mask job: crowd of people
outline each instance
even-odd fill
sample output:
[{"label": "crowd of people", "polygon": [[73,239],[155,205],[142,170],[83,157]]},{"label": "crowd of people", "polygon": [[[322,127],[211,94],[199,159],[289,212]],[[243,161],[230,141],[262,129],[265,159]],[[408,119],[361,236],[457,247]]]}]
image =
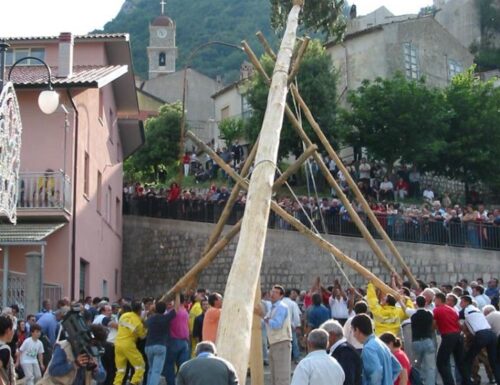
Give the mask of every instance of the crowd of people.
[{"label": "crowd of people", "polygon": [[[479,248],[500,249],[500,208],[487,208],[483,203],[476,206],[469,204],[464,206],[453,202],[447,193],[439,199],[424,200],[422,204],[400,202],[370,201],[370,207],[377,217],[382,226],[392,239],[402,241],[444,244]],[[150,186],[137,183],[124,186],[124,213],[207,222],[215,222],[230,195],[231,189],[225,185],[217,186],[213,184],[208,188],[183,189],[175,182],[167,189],[161,188],[157,190]],[[289,196],[278,196],[276,199],[278,204],[308,227],[315,226],[319,231],[334,234],[342,234],[355,236],[360,234],[341,200],[335,197],[318,198],[307,196],[299,196],[297,200]],[[239,192],[233,211],[233,221],[242,217],[246,201],[246,192]],[[291,229],[290,225],[282,219],[271,214],[270,226],[279,229]],[[373,229],[366,216],[361,205],[355,200],[350,203],[368,227]],[[432,191],[427,189],[423,192],[430,198]]]},{"label": "crowd of people", "polygon": [[[454,284],[419,283],[419,288],[413,288],[393,273],[390,284],[395,295],[385,293],[369,283],[366,288],[345,288],[336,279],[331,286],[324,287],[318,277],[308,291],[274,285],[270,291],[263,290],[261,301],[253,309],[261,318],[263,364],[270,367],[272,385],[362,385],[435,385],[438,373],[444,385],[480,385],[479,364],[484,365],[490,383],[500,383],[500,323],[498,278],[491,278],[485,287],[482,278],[469,283],[465,278]],[[219,320],[224,305],[221,293],[198,290],[175,295],[175,301],[146,298],[139,301],[123,298],[112,304],[108,298],[90,298],[73,303],[66,299],[60,300],[54,310],[47,299],[41,311],[21,318],[17,305],[2,309],[0,320],[0,377],[3,385],[15,385],[18,378],[24,377],[25,384],[90,385],[91,381],[108,385],[159,385],[161,376],[165,377],[167,385],[224,384],[243,383],[230,362],[218,357],[216,348]],[[99,347],[101,354],[93,355],[87,350],[76,351],[61,325],[70,310],[76,312],[92,333],[92,345]],[[292,377],[291,367],[296,364]]]}]

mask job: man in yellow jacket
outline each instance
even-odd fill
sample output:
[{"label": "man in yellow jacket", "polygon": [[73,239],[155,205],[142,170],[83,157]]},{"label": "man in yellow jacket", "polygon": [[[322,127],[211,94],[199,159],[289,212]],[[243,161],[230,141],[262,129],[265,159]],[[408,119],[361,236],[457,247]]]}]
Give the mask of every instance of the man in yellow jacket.
[{"label": "man in yellow jacket", "polygon": [[374,320],[376,337],[386,332],[390,332],[397,336],[401,336],[401,322],[408,318],[406,312],[406,308],[414,308],[412,301],[408,298],[403,302],[401,303],[401,307],[396,306],[397,300],[391,295],[388,293],[383,304],[380,304],[374,285],[370,282],[367,287],[367,301]]},{"label": "man in yellow jacket", "polygon": [[125,375],[127,364],[127,360],[131,364],[135,371],[131,381],[131,385],[138,385],[142,381],[145,370],[145,363],[143,358],[136,345],[138,339],[146,337],[146,330],[140,316],[142,308],[141,303],[135,301],[132,305],[132,311],[125,313],[120,317],[119,322],[117,335],[115,341],[115,362],[117,370],[114,380],[114,385],[121,385]]}]

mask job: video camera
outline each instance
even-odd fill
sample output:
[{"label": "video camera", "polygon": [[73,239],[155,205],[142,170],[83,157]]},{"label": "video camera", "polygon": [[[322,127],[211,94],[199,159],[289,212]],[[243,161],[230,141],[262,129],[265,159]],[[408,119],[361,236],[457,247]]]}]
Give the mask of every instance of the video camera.
[{"label": "video camera", "polygon": [[[89,327],[85,324],[84,320],[80,313],[79,309],[75,308],[67,312],[61,323],[62,327],[66,334],[67,339],[71,345],[73,353],[76,357],[81,354],[86,354],[97,359],[99,357],[104,353],[104,349],[98,345],[94,344],[95,338]],[[96,366],[90,363],[87,367],[88,370],[91,370]]]}]

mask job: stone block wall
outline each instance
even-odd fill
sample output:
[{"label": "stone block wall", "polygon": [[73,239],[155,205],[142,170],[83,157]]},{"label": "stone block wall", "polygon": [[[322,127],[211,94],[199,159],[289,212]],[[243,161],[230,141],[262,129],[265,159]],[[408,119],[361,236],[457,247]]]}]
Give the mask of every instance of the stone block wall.
[{"label": "stone block wall", "polygon": [[[123,235],[123,272],[122,291],[123,295],[139,298],[145,296],[156,296],[165,292],[198,260],[212,230],[214,225],[203,223],[130,216],[124,216]],[[323,283],[332,283],[335,279],[344,280],[332,257],[299,233],[292,231],[268,230],[265,253],[261,273],[261,283],[263,287],[268,288],[275,283],[307,290],[316,276],[320,276]],[[481,276],[486,280],[490,277],[500,277],[500,252],[494,251],[410,243],[396,242],[398,249],[409,265],[414,274],[425,281],[435,280],[439,283],[453,283],[464,277],[471,280]],[[326,239],[385,281],[389,280],[389,273],[380,263],[365,241],[361,238],[326,235]],[[200,275],[199,286],[223,292],[236,249],[237,236],[216,258],[211,266]],[[349,268],[345,268],[346,273],[354,285],[363,287],[366,283],[364,278]],[[393,264],[400,270],[385,246],[381,244],[382,248]]]}]

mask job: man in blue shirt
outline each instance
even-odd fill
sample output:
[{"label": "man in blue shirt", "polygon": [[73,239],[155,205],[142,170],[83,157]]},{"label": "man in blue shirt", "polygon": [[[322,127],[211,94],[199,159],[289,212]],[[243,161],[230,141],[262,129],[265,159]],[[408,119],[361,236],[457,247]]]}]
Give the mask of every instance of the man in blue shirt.
[{"label": "man in blue shirt", "polygon": [[363,372],[362,381],[363,385],[393,385],[400,373],[402,368],[398,361],[383,342],[373,334],[373,328],[371,319],[365,314],[359,314],[354,317],[351,323],[354,337],[361,343],[363,343],[363,348],[361,356],[363,365]]},{"label": "man in blue shirt", "polygon": [[50,312],[43,313],[43,314],[37,322],[41,326],[43,335],[47,336],[52,347],[55,344],[57,335],[59,328],[59,322],[68,311],[70,309],[67,307],[58,308],[54,313]]},{"label": "man in blue shirt", "polygon": [[307,322],[306,329],[307,332],[311,331],[311,330],[319,328],[324,322],[330,319],[330,310],[323,305],[321,296],[318,292],[312,295],[312,306],[307,310],[306,314],[306,318]]}]

